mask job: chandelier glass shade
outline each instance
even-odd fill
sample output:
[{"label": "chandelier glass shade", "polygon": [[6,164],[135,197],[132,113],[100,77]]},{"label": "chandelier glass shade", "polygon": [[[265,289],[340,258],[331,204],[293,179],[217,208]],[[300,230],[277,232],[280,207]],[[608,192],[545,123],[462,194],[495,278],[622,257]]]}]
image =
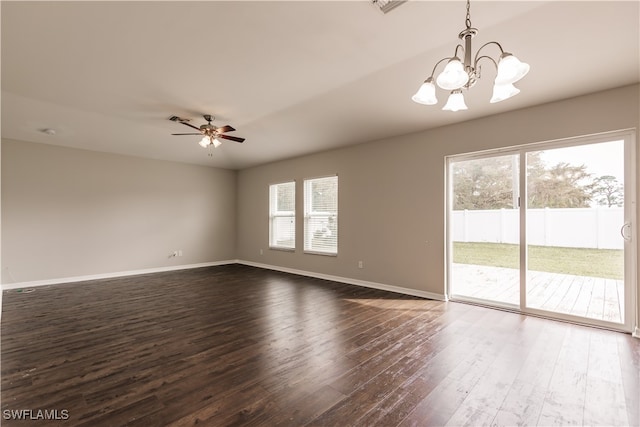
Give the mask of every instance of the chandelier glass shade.
[{"label": "chandelier glass shade", "polygon": [[518,94],[521,91],[510,83],[506,84],[494,84],[493,93],[490,103],[496,103],[502,101]]},{"label": "chandelier glass shade", "polygon": [[433,82],[433,77],[429,77],[420,87],[416,93],[411,97],[414,102],[426,105],[433,105],[437,103],[436,92],[436,88]]},{"label": "chandelier glass shade", "polygon": [[469,76],[459,58],[455,57],[450,59],[442,72],[438,76],[436,80],[437,84],[443,89],[448,90],[455,90],[464,86],[469,80]]},{"label": "chandelier glass shade", "polygon": [[[471,26],[470,11],[470,2],[467,0],[466,28],[459,34],[459,38],[464,42],[464,46],[459,43],[456,47],[453,56],[442,59],[436,63],[431,74],[422,84],[418,90],[411,98],[414,102],[426,105],[435,105],[438,101],[436,95],[436,85],[444,90],[451,91],[449,98],[443,110],[452,111],[467,110],[461,89],[471,89],[480,78],[480,62],[485,60],[493,63],[497,71],[494,83],[493,94],[489,103],[500,102],[518,94],[521,91],[512,85],[527,74],[530,68],[528,64],[522,62],[513,54],[504,51],[502,47],[498,42],[492,41],[481,46],[476,53],[472,56],[472,39],[479,31]],[[481,54],[484,48],[493,44],[500,49],[500,56],[497,61],[490,56]],[[438,66],[445,61],[447,62],[443,70],[434,81],[434,75]],[[457,55],[460,50],[464,56],[462,60]]]},{"label": "chandelier glass shade", "polygon": [[461,89],[457,89],[452,91],[448,99],[446,104],[443,108],[443,110],[448,111],[454,111],[452,112],[463,110],[467,110],[468,108],[465,103],[463,95]]}]

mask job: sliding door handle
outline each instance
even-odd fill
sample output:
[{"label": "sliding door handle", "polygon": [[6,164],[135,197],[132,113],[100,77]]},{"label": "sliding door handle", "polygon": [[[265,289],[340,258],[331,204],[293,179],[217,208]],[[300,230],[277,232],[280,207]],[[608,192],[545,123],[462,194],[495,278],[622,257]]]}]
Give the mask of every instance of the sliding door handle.
[{"label": "sliding door handle", "polygon": [[[631,223],[629,222],[627,222],[623,224],[620,230],[621,235],[624,240],[628,242],[631,241],[630,228],[631,230]],[[625,233],[625,229],[629,229],[629,233],[627,234]]]}]

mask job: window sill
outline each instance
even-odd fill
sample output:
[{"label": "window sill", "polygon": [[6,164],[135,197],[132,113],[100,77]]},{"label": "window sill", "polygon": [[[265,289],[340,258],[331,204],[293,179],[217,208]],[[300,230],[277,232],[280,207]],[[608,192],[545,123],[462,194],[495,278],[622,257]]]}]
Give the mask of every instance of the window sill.
[{"label": "window sill", "polygon": [[279,247],[269,247],[270,250],[273,250],[285,252],[295,252],[295,248]]},{"label": "window sill", "polygon": [[332,257],[337,257],[337,253],[338,252],[334,253],[325,252],[313,251],[306,250],[302,252],[305,254],[316,255]]}]

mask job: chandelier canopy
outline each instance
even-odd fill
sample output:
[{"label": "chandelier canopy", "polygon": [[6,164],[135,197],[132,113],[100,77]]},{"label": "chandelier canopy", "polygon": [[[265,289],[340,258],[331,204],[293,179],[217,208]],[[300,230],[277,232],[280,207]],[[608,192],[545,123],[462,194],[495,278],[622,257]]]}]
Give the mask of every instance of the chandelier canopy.
[{"label": "chandelier canopy", "polygon": [[[521,91],[512,85],[526,75],[530,69],[529,65],[520,61],[513,54],[504,51],[501,45],[497,42],[493,41],[486,43],[479,48],[475,55],[472,55],[472,39],[478,34],[478,30],[471,25],[470,10],[470,0],[466,1],[466,28],[460,32],[458,37],[464,42],[464,46],[457,44],[453,56],[444,58],[436,63],[431,74],[412,97],[413,102],[428,105],[433,105],[437,103],[436,88],[433,77],[437,67],[442,63],[447,61],[446,65],[441,73],[436,77],[435,82],[440,88],[451,91],[449,98],[442,110],[455,111],[466,110],[462,89],[470,89],[481,78],[479,61],[486,59],[493,63],[497,70],[497,74],[494,83],[493,93],[490,103],[500,102],[516,95]],[[500,50],[500,56],[497,61],[487,55],[481,55],[481,50],[490,45],[496,45]],[[464,56],[464,61],[461,61],[458,55],[459,49]]]}]

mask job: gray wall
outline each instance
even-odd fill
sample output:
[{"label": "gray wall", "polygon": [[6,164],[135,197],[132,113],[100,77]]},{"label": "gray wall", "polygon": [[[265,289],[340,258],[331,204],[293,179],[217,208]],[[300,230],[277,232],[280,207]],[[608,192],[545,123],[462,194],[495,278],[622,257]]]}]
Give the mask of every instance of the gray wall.
[{"label": "gray wall", "polygon": [[[234,259],[236,252],[236,189],[237,172],[198,166],[101,153],[41,144],[2,140],[2,189],[2,284],[101,274],[221,261]],[[183,257],[168,258],[173,250],[183,250]]]},{"label": "gray wall", "polygon": [[[260,166],[240,171],[238,181],[238,259],[275,266],[374,282],[440,294],[444,293],[445,203],[445,156],[614,130],[639,127],[639,85],[635,85],[488,117],[432,130]],[[335,174],[339,175],[339,255],[332,257],[303,254],[301,248],[302,182],[304,178]],[[297,180],[298,207],[297,250],[293,253],[268,250],[268,185],[287,180]],[[359,270],[356,263],[361,259],[365,267]]]},{"label": "gray wall", "polygon": [[[442,294],[444,290],[444,156],[639,126],[639,85],[634,85],[422,132],[265,165],[238,172],[15,141],[2,141],[2,284],[185,265],[235,259]],[[302,254],[301,221],[298,228],[297,250],[293,253],[268,250],[268,184],[295,179],[301,196],[303,178],[339,174],[340,241],[338,257]],[[168,258],[169,253],[180,248],[185,255],[181,258]],[[298,197],[298,213],[302,214],[302,198]],[[358,269],[358,260],[364,261],[364,269]]]}]

